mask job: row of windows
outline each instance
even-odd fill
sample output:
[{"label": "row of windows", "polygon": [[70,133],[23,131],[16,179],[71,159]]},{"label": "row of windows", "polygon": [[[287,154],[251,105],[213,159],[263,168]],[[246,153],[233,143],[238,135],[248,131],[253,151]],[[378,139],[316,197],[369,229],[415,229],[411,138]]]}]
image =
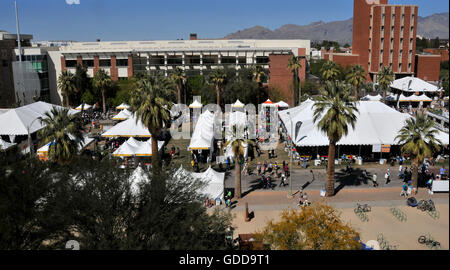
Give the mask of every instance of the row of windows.
[{"label": "row of windows", "polygon": [[[415,15],[413,14],[411,14],[411,20],[413,21],[415,19]],[[392,14],[392,20],[394,21],[396,16],[395,14],[396,13]],[[385,19],[385,15],[383,12],[382,17],[382,21],[386,20]],[[405,18],[405,14],[404,15],[403,13],[401,18],[403,22]],[[372,19],[372,15],[370,15],[371,20]]]},{"label": "row of windows", "polygon": [[[111,65],[111,60],[109,59],[100,59],[99,62],[99,67],[110,67]],[[121,67],[127,67],[128,65],[128,59],[116,59],[116,66]],[[78,60],[66,60],[66,67],[76,67],[78,62],[76,61]],[[82,60],[83,66],[90,67],[94,67],[94,60]]]}]

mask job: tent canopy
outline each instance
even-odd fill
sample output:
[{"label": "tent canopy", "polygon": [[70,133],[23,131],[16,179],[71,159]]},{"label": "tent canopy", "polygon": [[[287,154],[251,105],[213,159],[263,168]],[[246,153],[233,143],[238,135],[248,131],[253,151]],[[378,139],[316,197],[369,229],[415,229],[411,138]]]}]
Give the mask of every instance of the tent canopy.
[{"label": "tent canopy", "polygon": [[202,108],[203,105],[197,100],[193,100],[195,101],[189,105],[189,108]]},{"label": "tent canopy", "polygon": [[276,107],[276,105],[269,99],[263,103],[262,106],[265,107]]},{"label": "tent canopy", "polygon": [[205,111],[204,113],[200,115],[191,138],[190,144],[188,149],[193,150],[213,149],[214,135],[214,123],[215,119],[214,114],[209,111]]},{"label": "tent canopy", "polygon": [[224,194],[224,185],[225,173],[220,173],[209,167],[205,172],[201,173],[193,173],[186,170],[181,166],[175,173],[175,177],[191,177],[202,180],[206,183],[206,186],[202,188],[199,192],[204,195],[211,199],[215,199],[217,198],[222,199]]},{"label": "tent canopy", "polygon": [[118,114],[111,119],[115,120],[124,120],[129,119],[132,114],[129,110],[125,109],[124,109],[118,113]]},{"label": "tent canopy", "polygon": [[381,101],[383,97],[379,94],[375,96],[368,95],[362,98],[361,100],[366,101]]},{"label": "tent canopy", "polygon": [[275,106],[282,108],[289,108],[289,106],[286,102],[282,101],[278,101],[280,102],[275,103]]},{"label": "tent canopy", "polygon": [[[39,101],[25,106],[10,110],[0,115],[0,135],[28,135],[28,126],[31,134],[43,128],[45,125],[41,123],[38,119],[40,117],[45,117],[45,112],[50,112],[53,107],[55,107],[58,109],[63,109],[63,107]],[[75,114],[80,112],[77,110],[69,109],[69,114]]]},{"label": "tent canopy", "polygon": [[115,108],[118,110],[129,109],[130,106],[125,103],[123,103],[121,104]]},{"label": "tent canopy", "polygon": [[10,143],[5,141],[0,138],[0,150],[3,151],[4,151],[17,144],[15,143]]},{"label": "tent canopy", "polygon": [[84,104],[84,110],[87,110],[91,108],[92,106],[88,104],[85,104],[87,103],[82,103],[82,104],[75,108],[75,110],[82,110],[83,106],[83,104]]},{"label": "tent canopy", "polygon": [[[360,101],[357,106],[359,110],[357,114],[357,121],[355,125],[355,129],[349,128],[348,135],[342,138],[337,144],[340,145],[373,145],[377,144],[398,145],[398,141],[395,139],[399,131],[404,125],[406,120],[412,117],[407,114],[401,113],[380,102]],[[301,125],[297,135],[294,139],[296,146],[325,146],[329,145],[329,141],[326,135],[318,129],[317,124],[313,122],[313,118],[314,102],[302,103],[301,106],[288,110],[292,115],[294,126],[301,121]],[[279,113],[280,117],[287,129],[288,134],[291,135],[289,115],[288,117],[284,111]],[[446,140],[448,144],[448,134]]]},{"label": "tent canopy", "polygon": [[443,90],[441,89],[440,89],[436,86],[427,82],[416,77],[405,77],[400,79],[399,79],[392,82],[390,86],[391,88],[406,92],[438,92]]},{"label": "tent canopy", "polygon": [[244,108],[245,104],[244,104],[238,99],[233,105],[232,103],[232,108]]},{"label": "tent canopy", "polygon": [[[142,142],[137,140],[131,137],[120,146],[112,155],[115,156],[152,156],[152,143],[150,138],[149,140]],[[158,150],[159,150],[163,147],[164,143],[164,141],[158,141]]]},{"label": "tent canopy", "polygon": [[[84,140],[78,146],[78,150],[80,151],[89,145],[94,139],[86,136],[82,139]],[[41,147],[37,150],[37,154],[42,153],[48,153],[50,145],[53,143],[54,145],[54,142],[50,142],[45,145]],[[71,139],[75,139],[74,138],[70,133],[69,136]]]},{"label": "tent canopy", "polygon": [[102,134],[103,137],[151,137],[151,135],[148,130],[140,120],[137,124],[136,121],[135,115],[130,115],[130,118],[124,121],[117,124]]}]

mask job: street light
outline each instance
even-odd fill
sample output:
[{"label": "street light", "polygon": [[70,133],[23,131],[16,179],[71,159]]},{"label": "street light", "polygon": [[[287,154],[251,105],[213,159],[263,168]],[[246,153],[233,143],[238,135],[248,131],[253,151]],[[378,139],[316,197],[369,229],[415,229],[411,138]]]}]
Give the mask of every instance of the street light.
[{"label": "street light", "polygon": [[[293,144],[293,139],[294,135],[293,130],[293,123],[292,118],[290,112],[287,112],[287,116],[288,114],[291,122],[291,144]],[[292,173],[290,172],[289,176],[290,186],[290,190],[289,197],[291,198],[293,197],[292,184]],[[292,145],[289,146],[290,153],[291,151],[290,160],[291,168],[293,168],[293,158]]]}]

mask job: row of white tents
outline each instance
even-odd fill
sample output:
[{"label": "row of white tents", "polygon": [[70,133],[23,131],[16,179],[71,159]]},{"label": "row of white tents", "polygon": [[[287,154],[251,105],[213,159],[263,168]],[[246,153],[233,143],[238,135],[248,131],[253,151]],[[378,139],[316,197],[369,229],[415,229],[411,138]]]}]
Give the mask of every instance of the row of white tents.
[{"label": "row of white tents", "polygon": [[[145,141],[141,141],[137,140],[132,137],[131,137],[121,145],[112,155],[116,157],[121,157],[142,156],[140,157],[147,156],[152,156],[152,144],[151,139],[149,139]],[[163,147],[164,143],[164,141],[158,141],[158,152]]]},{"label": "row of white tents", "polygon": [[[354,129],[349,127],[348,135],[343,137],[337,144],[342,145],[398,145],[398,141],[395,139],[399,131],[404,125],[407,119],[413,117],[395,110],[381,102],[360,101],[357,105],[358,111],[356,124]],[[317,128],[317,124],[313,122],[314,106],[314,101],[308,100],[297,107],[287,110],[279,112],[280,118],[286,128],[288,134],[293,140],[296,146],[327,146],[329,143],[327,136]],[[439,131],[438,138],[444,145],[448,145],[449,139],[448,134]],[[291,132],[291,124],[294,127]],[[294,129],[300,124],[300,128]],[[290,119],[288,111],[292,117]]]},{"label": "row of white tents", "polygon": [[[394,95],[393,94],[386,96],[386,100],[389,101],[393,101],[398,102],[396,101],[403,102],[432,102],[432,99],[430,98],[424,94],[420,95],[416,95],[406,96],[402,94],[398,95]],[[365,101],[382,101],[383,97],[379,94],[375,96],[367,95],[360,100]]]},{"label": "row of white tents", "polygon": [[[270,99],[261,105],[266,106],[271,106],[281,108],[289,108],[289,106],[286,102],[282,101],[280,101],[276,103],[273,103]],[[202,108],[203,106],[198,100],[194,100],[194,102],[189,105],[189,108],[193,109],[196,108]],[[234,108],[244,108],[245,106],[245,104],[244,104],[238,99],[235,103],[231,104],[231,107]]]}]

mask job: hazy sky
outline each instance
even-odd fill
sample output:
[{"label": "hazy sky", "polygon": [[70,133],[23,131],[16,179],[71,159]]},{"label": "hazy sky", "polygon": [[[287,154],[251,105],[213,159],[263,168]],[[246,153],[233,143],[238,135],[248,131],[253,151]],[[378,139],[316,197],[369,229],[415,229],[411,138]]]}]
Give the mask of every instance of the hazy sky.
[{"label": "hazy sky", "polygon": [[[273,30],[285,24],[295,24],[304,25],[316,21],[326,21],[344,20],[353,16],[353,0],[226,0],[93,0],[17,0],[19,8],[19,14],[21,33],[34,35],[34,40],[64,40],[93,41],[97,38],[104,40],[139,40],[188,39],[191,32],[198,33],[199,38],[220,38],[232,32],[257,25],[263,26]],[[419,4],[419,16],[426,16],[436,13],[449,12],[449,0],[391,0],[390,4]],[[14,0],[0,0],[0,28],[15,34]]]}]

